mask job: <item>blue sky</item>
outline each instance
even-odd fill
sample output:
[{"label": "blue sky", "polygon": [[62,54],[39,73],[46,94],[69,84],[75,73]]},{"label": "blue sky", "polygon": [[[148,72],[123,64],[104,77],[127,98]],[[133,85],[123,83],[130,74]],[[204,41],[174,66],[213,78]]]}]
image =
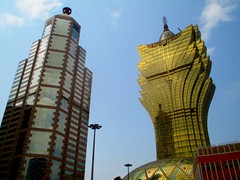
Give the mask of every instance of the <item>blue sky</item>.
[{"label": "blue sky", "polygon": [[[27,57],[30,49],[31,43],[41,37],[45,20],[53,15],[62,13],[62,7],[69,6],[73,9],[72,17],[76,19],[82,27],[81,32],[80,43],[87,51],[86,66],[93,71],[93,78],[90,123],[99,123],[104,127],[97,131],[96,143],[95,180],[111,180],[118,176],[124,176],[128,170],[123,165],[129,162],[134,165],[132,169],[151,161],[155,160],[155,140],[152,123],[147,113],[138,100],[140,88],[137,82],[138,73],[137,65],[140,58],[137,52],[137,45],[157,42],[163,30],[162,17],[166,15],[170,30],[178,34],[178,28],[183,29],[191,24],[198,24],[212,61],[212,67],[211,76],[216,86],[216,91],[209,110],[208,123],[209,133],[212,145],[240,140],[240,122],[238,113],[240,109],[240,60],[239,56],[240,24],[240,0],[197,0],[193,1],[185,0],[177,1],[161,0],[94,0],[9,0],[0,2],[0,40],[1,53],[0,70],[0,117],[2,117],[15,73],[19,61]],[[89,131],[86,173],[86,180],[90,180],[92,147],[92,131]]]}]

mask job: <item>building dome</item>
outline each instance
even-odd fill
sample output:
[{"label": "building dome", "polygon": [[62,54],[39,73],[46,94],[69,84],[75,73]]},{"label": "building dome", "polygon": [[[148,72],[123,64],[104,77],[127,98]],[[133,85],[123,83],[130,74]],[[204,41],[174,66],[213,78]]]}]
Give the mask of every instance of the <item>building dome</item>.
[{"label": "building dome", "polygon": [[174,35],[175,34],[168,30],[166,31],[165,31],[161,34],[160,38],[160,42],[161,41],[170,37]]},{"label": "building dome", "polygon": [[167,24],[167,20],[165,16],[163,17],[164,29],[164,30],[160,37],[159,41],[161,41],[165,39],[169,38],[174,35],[174,33],[170,31]]},{"label": "building dome", "polygon": [[[193,173],[194,158],[175,158],[173,159],[167,159],[157,160],[146,164],[137,168],[131,172],[129,174],[129,180],[167,180],[186,179],[191,180],[194,178]],[[128,180],[128,175],[127,175],[122,179],[124,180]]]}]

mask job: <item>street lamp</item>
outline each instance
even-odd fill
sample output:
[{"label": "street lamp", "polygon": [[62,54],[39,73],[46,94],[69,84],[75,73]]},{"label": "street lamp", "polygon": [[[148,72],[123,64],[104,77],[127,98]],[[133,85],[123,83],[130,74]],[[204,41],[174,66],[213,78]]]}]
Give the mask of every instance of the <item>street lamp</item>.
[{"label": "street lamp", "polygon": [[129,163],[128,163],[123,166],[126,166],[128,169],[128,180],[129,180],[129,168],[133,165]]},{"label": "street lamp", "polygon": [[94,162],[95,148],[95,141],[96,129],[100,129],[102,126],[98,124],[90,124],[88,127],[94,130],[93,145],[92,161],[92,167],[91,176],[91,180],[93,180],[94,168]]}]

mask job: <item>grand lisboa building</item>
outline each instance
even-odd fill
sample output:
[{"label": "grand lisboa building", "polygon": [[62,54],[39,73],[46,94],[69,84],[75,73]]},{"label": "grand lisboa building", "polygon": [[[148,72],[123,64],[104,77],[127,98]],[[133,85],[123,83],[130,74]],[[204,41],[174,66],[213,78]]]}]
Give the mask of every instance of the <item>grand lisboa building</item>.
[{"label": "grand lisboa building", "polygon": [[152,121],[155,132],[157,160],[141,166],[129,173],[123,180],[152,180],[185,179],[194,179],[194,174],[193,167],[195,154],[198,147],[210,145],[209,135],[207,129],[207,119],[208,111],[215,89],[215,87],[210,76],[211,63],[206,47],[201,39],[201,34],[197,26],[190,25],[183,30],[176,34],[170,31],[167,24],[165,16],[163,19],[164,25],[164,29],[159,41],[151,44],[143,45],[138,45],[138,52],[141,59],[138,65],[139,73],[138,82],[141,88],[140,92],[141,96],[140,101],[147,111]]}]

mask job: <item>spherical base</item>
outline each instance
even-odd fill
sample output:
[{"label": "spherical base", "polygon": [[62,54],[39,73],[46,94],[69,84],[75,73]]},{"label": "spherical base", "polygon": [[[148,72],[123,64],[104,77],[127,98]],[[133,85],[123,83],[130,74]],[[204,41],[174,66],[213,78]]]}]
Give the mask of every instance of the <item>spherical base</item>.
[{"label": "spherical base", "polygon": [[[194,159],[192,158],[175,158],[173,159],[166,159],[158,160],[151,162],[139,167],[131,172],[129,174],[129,180],[164,180],[187,179],[189,180],[194,179],[193,171]],[[128,180],[128,176],[127,175],[122,179],[124,180]]]}]

